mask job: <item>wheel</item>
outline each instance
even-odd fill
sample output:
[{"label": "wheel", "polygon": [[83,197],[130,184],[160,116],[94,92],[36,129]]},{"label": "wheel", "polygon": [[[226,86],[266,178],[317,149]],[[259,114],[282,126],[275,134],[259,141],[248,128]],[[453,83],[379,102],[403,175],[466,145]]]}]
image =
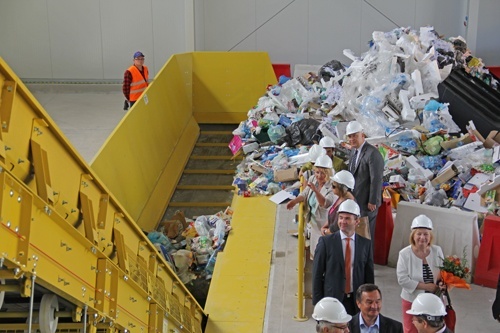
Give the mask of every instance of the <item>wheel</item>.
[{"label": "wheel", "polygon": [[44,294],[41,301],[40,306],[39,315],[40,333],[55,333],[57,328],[58,320],[59,319],[55,316],[55,312],[59,310],[57,295],[53,294]]},{"label": "wheel", "polygon": [[[5,291],[1,291],[0,294],[0,308],[1,310],[4,301]],[[0,284],[5,285],[5,281],[4,279],[0,279]]]}]

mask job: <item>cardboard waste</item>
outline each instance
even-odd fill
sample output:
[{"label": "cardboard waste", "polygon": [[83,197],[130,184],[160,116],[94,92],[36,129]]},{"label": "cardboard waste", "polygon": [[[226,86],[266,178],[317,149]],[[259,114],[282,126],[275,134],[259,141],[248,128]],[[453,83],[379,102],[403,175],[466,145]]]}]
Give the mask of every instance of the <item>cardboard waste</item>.
[{"label": "cardboard waste", "polygon": [[280,85],[270,86],[254,107],[248,111],[248,119],[240,123],[232,134],[240,137],[245,158],[239,166],[234,181],[240,195],[248,196],[273,194],[285,189],[297,196],[300,185],[298,179],[305,163],[311,162],[307,159],[309,147],[327,135],[336,143],[335,156],[346,162],[350,147],[345,141],[345,127],[349,121],[356,120],[362,124],[368,141],[377,147],[385,160],[384,180],[385,194],[396,207],[399,200],[444,207],[454,207],[477,212],[482,220],[483,214],[497,214],[500,203],[500,134],[497,130],[490,133],[479,133],[472,120],[467,125],[464,133],[455,122],[449,111],[450,103],[441,103],[438,87],[453,71],[463,71],[480,80],[491,89],[499,91],[498,79],[489,72],[480,59],[472,56],[463,37],[441,38],[432,27],[423,27],[417,30],[400,28],[387,32],[373,31],[369,49],[364,54],[356,55],[350,50],[344,50],[344,54],[353,61],[347,65],[334,60],[321,67],[319,73],[311,73],[281,81]]},{"label": "cardboard waste", "polygon": [[193,220],[184,216],[183,211],[176,211],[173,216],[160,222],[159,230],[147,233],[147,237],[155,246],[169,265],[194,296],[200,305],[204,306],[218,253],[223,250],[229,232],[232,228],[231,223],[233,212],[232,207],[228,207],[224,210],[209,216],[202,215]]}]

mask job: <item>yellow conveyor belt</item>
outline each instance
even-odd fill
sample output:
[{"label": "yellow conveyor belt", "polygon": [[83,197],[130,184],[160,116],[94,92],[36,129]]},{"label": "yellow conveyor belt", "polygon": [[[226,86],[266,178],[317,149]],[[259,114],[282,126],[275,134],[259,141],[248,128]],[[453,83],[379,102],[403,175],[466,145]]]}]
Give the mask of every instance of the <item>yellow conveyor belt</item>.
[{"label": "yellow conveyor belt", "polygon": [[259,197],[245,198],[241,196],[235,196],[232,205],[234,212],[231,231],[224,251],[218,254],[215,268],[205,308],[205,312],[209,314],[209,320],[206,329],[206,333],[238,332],[243,333],[262,332],[267,298],[275,227],[276,205],[270,201],[268,197]]}]

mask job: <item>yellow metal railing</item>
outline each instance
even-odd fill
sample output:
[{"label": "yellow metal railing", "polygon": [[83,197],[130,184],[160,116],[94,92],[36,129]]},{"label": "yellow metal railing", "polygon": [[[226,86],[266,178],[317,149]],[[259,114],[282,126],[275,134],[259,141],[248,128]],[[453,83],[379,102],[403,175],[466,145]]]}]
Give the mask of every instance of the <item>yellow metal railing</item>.
[{"label": "yellow metal railing", "polygon": [[[305,297],[304,296],[305,256],[305,237],[304,232],[305,228],[304,217],[304,202],[299,202],[298,225],[298,233],[297,266],[297,280],[298,284],[297,293],[297,315],[293,318],[298,321],[307,321],[309,317],[305,316],[304,301]],[[300,180],[301,185],[300,190],[302,193],[303,189],[304,179],[301,175]]]}]

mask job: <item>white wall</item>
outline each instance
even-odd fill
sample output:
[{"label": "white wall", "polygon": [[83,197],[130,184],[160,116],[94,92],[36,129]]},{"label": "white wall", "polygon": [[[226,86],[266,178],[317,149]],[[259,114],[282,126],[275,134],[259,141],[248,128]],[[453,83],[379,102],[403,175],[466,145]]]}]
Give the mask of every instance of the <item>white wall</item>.
[{"label": "white wall", "polygon": [[[268,51],[273,63],[308,64],[323,64],[333,59],[349,62],[342,54],[343,49],[351,49],[357,54],[365,52],[373,30],[388,31],[399,26],[418,27],[431,24],[443,36],[463,36],[468,38],[475,55],[483,58],[487,65],[500,65],[500,39],[498,20],[500,8],[500,0],[231,0],[0,0],[0,54],[22,79],[73,80],[121,80],[124,71],[132,62],[132,54],[137,50],[143,51],[152,76],[157,73],[172,54],[193,51]],[[475,11],[467,29],[464,21],[472,2]]]},{"label": "white wall", "polygon": [[476,48],[478,57],[482,58],[485,64],[491,66],[500,66],[500,0],[481,0],[479,3],[479,8],[478,15],[479,19],[477,22],[477,39]]},{"label": "white wall", "polygon": [[432,24],[440,34],[451,37],[460,35],[465,36],[466,28],[463,23],[467,12],[467,0],[289,0],[195,0],[197,17],[203,16],[203,20],[196,22],[204,26],[196,29],[196,48],[207,50],[263,50],[268,51],[273,63],[307,64],[323,64],[332,59],[348,62],[341,52],[345,49],[352,49],[357,55],[368,50],[367,45],[374,30],[388,31],[400,26],[418,27]]},{"label": "white wall", "polygon": [[[157,73],[172,54],[185,52],[194,48],[192,41],[189,45],[190,38],[186,38],[186,31],[192,36],[192,15],[192,1],[184,0],[26,0],[20,1],[0,0],[0,54],[22,79],[87,80],[121,80],[125,69],[132,64],[132,54],[139,49],[146,55],[146,64],[149,68],[151,78]],[[186,30],[186,17],[190,25]]]}]

